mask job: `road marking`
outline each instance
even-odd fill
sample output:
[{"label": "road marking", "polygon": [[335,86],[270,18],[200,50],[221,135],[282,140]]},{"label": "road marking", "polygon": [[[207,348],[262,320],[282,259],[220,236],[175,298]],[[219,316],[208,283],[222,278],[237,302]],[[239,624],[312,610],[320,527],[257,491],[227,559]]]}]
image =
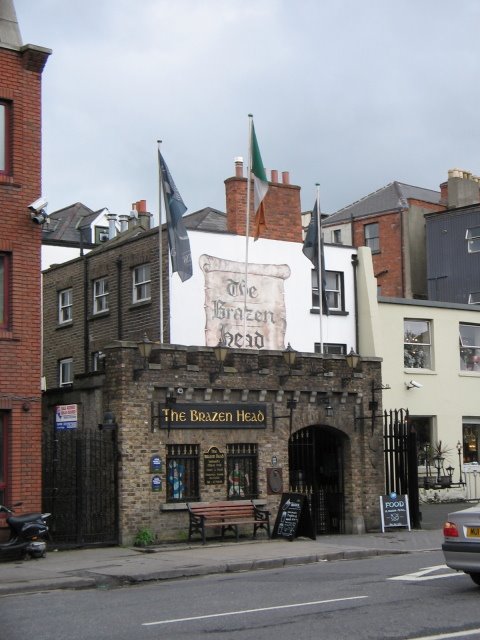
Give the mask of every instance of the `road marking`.
[{"label": "road marking", "polygon": [[252,609],[219,613],[206,615],[166,620],[142,623],[142,626],[149,626],[182,622],[229,616],[278,610],[299,607],[314,606],[314,605],[335,603],[363,599],[368,598],[368,596],[357,596],[353,597],[348,597],[300,603]]},{"label": "road marking", "polygon": [[[450,569],[444,564],[425,568],[415,572],[389,578],[387,580],[398,581],[425,581],[443,578],[448,578],[458,576],[464,576],[463,572],[454,572],[454,570]],[[447,573],[431,575],[434,571],[447,570]]]},{"label": "road marking", "polygon": [[480,628],[469,630],[442,634],[426,636],[418,637],[410,639],[412,640],[446,640],[452,638],[461,638],[474,635],[475,634],[480,634]]}]

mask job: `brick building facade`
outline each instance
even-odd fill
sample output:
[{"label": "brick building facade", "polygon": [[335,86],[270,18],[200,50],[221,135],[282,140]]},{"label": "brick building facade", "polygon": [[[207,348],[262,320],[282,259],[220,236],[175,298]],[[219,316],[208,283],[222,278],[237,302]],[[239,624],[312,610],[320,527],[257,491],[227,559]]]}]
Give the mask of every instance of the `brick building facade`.
[{"label": "brick building facade", "polygon": [[28,44],[22,45],[13,3],[5,1],[0,6],[0,146],[0,227],[0,502],[22,501],[24,511],[41,509],[41,279],[40,268],[41,228],[32,221],[28,207],[41,196],[41,82],[44,66],[50,53],[48,49]]},{"label": "brick building facade", "polygon": [[[123,340],[106,347],[105,373],[83,375],[76,385],[59,396],[57,390],[46,391],[44,417],[46,426],[53,423],[56,402],[77,403],[80,429],[95,432],[104,414],[113,418],[118,448],[118,523],[120,544],[130,544],[140,530],[149,529],[158,541],[184,540],[188,529],[187,502],[232,499],[251,499],[271,511],[273,524],[282,492],[294,491],[305,494],[311,502],[317,534],[358,532],[378,529],[380,522],[378,499],[384,488],[383,446],[383,423],[381,417],[372,425],[370,408],[371,388],[381,386],[380,358],[365,358],[354,372],[349,370],[343,357],[300,353],[290,371],[280,352],[230,350],[221,372],[211,348],[156,345],[147,363],[143,362],[136,344]],[[248,477],[239,495],[232,495],[234,463]],[[207,459],[213,450],[218,461],[213,476],[207,472]],[[237,418],[237,425],[229,422],[228,413]],[[152,469],[152,459],[156,459],[158,465]],[[278,481],[272,482],[272,470]],[[253,421],[247,417],[260,416]]]},{"label": "brick building facade", "polygon": [[405,298],[418,298],[423,299],[427,297],[427,274],[425,240],[425,215],[446,209],[440,192],[404,184],[398,182],[394,182],[334,213],[323,221],[324,237],[327,242],[350,243],[355,247],[367,246],[371,248],[375,276],[378,282],[379,292],[382,296]]}]

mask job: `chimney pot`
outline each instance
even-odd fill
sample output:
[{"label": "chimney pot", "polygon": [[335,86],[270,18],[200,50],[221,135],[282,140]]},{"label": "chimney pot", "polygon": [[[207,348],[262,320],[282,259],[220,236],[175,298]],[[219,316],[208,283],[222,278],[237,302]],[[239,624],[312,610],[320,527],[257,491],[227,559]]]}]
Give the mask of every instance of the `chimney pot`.
[{"label": "chimney pot", "polygon": [[235,166],[235,177],[242,178],[243,176],[243,157],[236,157],[234,158]]},{"label": "chimney pot", "polygon": [[287,185],[290,184],[290,180],[289,173],[288,171],[283,171],[282,174],[282,182]]},{"label": "chimney pot", "polygon": [[273,170],[272,168],[271,175],[271,182],[279,183],[278,182],[278,170]]}]

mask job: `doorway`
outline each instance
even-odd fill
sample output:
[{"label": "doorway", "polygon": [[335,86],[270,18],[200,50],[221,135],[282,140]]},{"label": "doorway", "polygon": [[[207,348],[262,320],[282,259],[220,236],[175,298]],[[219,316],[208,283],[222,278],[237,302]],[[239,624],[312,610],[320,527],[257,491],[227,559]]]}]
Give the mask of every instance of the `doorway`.
[{"label": "doorway", "polygon": [[289,479],[290,491],[305,494],[309,501],[316,534],[340,534],[345,532],[344,477],[344,449],[346,436],[337,430],[329,427],[317,425],[307,427],[296,432],[289,438],[289,465],[290,475]]}]

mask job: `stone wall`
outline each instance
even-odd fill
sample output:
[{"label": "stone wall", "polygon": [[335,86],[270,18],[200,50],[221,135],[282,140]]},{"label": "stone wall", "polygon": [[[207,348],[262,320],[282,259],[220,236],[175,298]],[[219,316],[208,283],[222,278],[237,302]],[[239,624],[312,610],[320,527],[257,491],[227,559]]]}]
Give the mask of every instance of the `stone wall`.
[{"label": "stone wall", "polygon": [[[225,453],[228,443],[256,443],[258,448],[258,500],[276,514],[281,495],[270,494],[267,485],[267,469],[272,466],[272,456],[277,457],[277,465],[283,474],[283,491],[289,490],[288,444],[290,433],[312,425],[331,430],[343,435],[345,514],[346,532],[379,527],[378,496],[382,494],[384,485],[382,423],[379,419],[372,428],[368,409],[372,384],[380,385],[380,360],[365,359],[352,377],[343,357],[299,354],[293,369],[289,372],[280,352],[230,352],[223,370],[215,380],[211,379],[219,367],[211,348],[182,348],[164,345],[154,351],[148,368],[144,369],[135,344],[123,342],[106,348],[104,406],[114,412],[118,426],[120,518],[121,543],[129,543],[140,529],[149,527],[159,540],[177,540],[185,537],[188,525],[186,505],[166,502],[167,479],[165,465],[167,444],[194,444],[199,446],[201,479],[203,456],[213,445]],[[155,418],[155,407],[164,407],[168,397],[200,406],[204,403],[267,403],[267,428],[180,429],[160,427]],[[205,486],[200,479],[200,500],[226,499],[226,485]],[[160,491],[152,491],[151,456],[159,456],[162,462]],[[297,400],[291,427],[287,400]],[[325,400],[333,407],[333,417],[326,417]]]}]

